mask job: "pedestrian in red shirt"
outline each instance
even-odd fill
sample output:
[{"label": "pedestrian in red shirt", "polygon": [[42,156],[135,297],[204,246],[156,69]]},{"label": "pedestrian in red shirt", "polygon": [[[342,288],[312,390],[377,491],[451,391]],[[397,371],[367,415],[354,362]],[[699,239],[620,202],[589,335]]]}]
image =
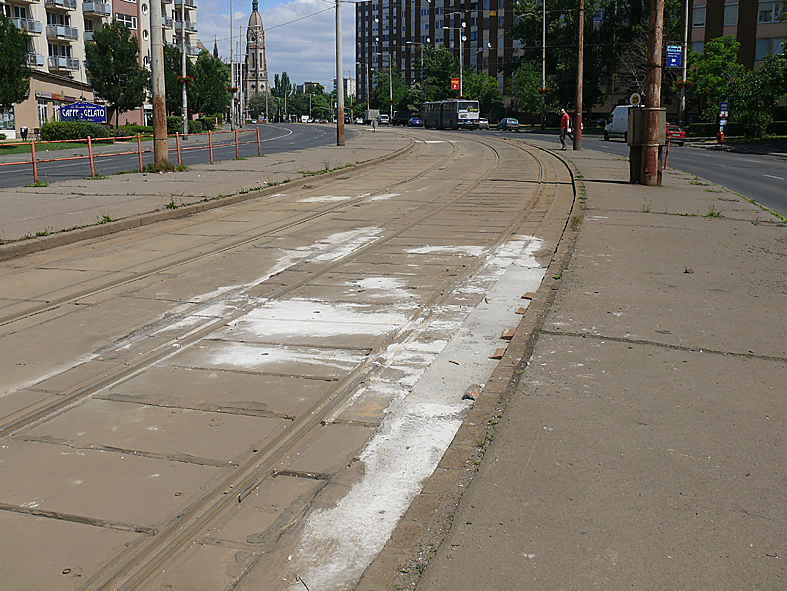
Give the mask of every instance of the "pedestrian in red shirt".
[{"label": "pedestrian in red shirt", "polygon": [[566,136],[570,137],[573,143],[573,137],[571,133],[571,120],[569,115],[565,109],[561,109],[561,122],[560,141],[562,146],[560,150],[566,150],[566,144],[565,140]]}]

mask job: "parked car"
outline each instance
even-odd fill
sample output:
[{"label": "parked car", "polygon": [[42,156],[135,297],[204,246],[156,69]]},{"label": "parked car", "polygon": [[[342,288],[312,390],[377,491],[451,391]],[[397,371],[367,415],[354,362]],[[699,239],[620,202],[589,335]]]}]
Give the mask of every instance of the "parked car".
[{"label": "parked car", "polygon": [[357,124],[362,124],[364,123],[364,119],[361,117],[359,117],[355,119],[354,123]]},{"label": "parked car", "polygon": [[390,120],[389,115],[385,114],[380,114],[379,117],[379,124],[382,125],[388,125]]},{"label": "parked car", "polygon": [[498,130],[511,131],[518,131],[519,123],[517,119],[513,118],[504,118],[498,123],[497,128]]},{"label": "parked car", "polygon": [[666,138],[669,140],[671,144],[675,144],[682,147],[684,145],[686,138],[686,133],[683,128],[677,125],[668,124],[666,127]]},{"label": "parked car", "polygon": [[421,118],[417,116],[414,116],[409,118],[407,122],[407,126],[410,127],[421,127],[423,126],[423,122]]},{"label": "parked car", "polygon": [[488,130],[490,128],[488,119],[486,118],[479,118],[478,129],[486,129]]}]

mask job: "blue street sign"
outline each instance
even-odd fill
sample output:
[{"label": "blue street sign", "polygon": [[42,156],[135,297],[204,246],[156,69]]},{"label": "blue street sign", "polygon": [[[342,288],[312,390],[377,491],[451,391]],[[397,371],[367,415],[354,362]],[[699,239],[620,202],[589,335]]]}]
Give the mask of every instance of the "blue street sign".
[{"label": "blue street sign", "polygon": [[725,112],[729,111],[729,102],[720,102],[719,107],[720,112]]},{"label": "blue street sign", "polygon": [[668,46],[667,48],[666,67],[682,67],[682,51],[680,46]]},{"label": "blue street sign", "polygon": [[107,112],[105,106],[93,104],[88,102],[76,102],[60,108],[61,116],[61,121],[81,121],[99,123],[107,123]]}]

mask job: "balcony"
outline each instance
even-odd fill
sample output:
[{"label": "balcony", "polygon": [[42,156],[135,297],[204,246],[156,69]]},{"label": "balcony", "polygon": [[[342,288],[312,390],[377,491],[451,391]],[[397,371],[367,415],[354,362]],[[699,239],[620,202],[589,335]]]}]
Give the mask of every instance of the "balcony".
[{"label": "balcony", "polygon": [[43,32],[43,26],[41,22],[28,19],[18,18],[12,18],[11,20],[15,26],[19,29],[30,33],[39,34]]},{"label": "balcony", "polygon": [[187,56],[198,56],[200,51],[197,46],[187,45],[185,47],[185,52]]},{"label": "balcony", "polygon": [[164,29],[172,29],[174,26],[174,20],[171,18],[166,17],[162,17],[163,25]]},{"label": "balcony", "polygon": [[71,27],[59,25],[48,25],[46,28],[46,34],[48,38],[75,40],[79,40],[79,33],[78,29]]},{"label": "balcony", "polygon": [[34,53],[30,52],[32,53],[28,53],[27,62],[29,66],[38,67],[43,67],[46,63],[45,56]]},{"label": "balcony", "polygon": [[17,3],[28,4],[33,4],[38,3],[39,0],[16,0]]},{"label": "balcony", "polygon": [[60,9],[65,10],[76,10],[77,7],[76,0],[46,0],[45,5],[50,8]]},{"label": "balcony", "polygon": [[[194,33],[197,32],[197,23],[190,21],[185,21],[185,28],[186,32]],[[183,30],[183,21],[175,21],[175,30],[179,32]]]},{"label": "balcony", "polygon": [[48,63],[50,71],[72,71],[80,69],[80,61],[79,59],[62,56],[48,56]]},{"label": "balcony", "polygon": [[175,6],[178,7],[182,6],[185,1],[185,7],[187,8],[191,8],[196,9],[197,7],[197,1],[195,0],[175,0]]},{"label": "balcony", "polygon": [[82,6],[84,15],[93,15],[103,17],[110,17],[112,12],[109,4],[102,2],[83,2]]},{"label": "balcony", "polygon": [[84,34],[84,41],[87,42],[92,42],[93,40],[93,31],[85,31]]}]

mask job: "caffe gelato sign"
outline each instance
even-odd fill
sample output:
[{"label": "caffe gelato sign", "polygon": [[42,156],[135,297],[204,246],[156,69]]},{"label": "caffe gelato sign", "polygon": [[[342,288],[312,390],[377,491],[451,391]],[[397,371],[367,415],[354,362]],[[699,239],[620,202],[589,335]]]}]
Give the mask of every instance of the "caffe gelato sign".
[{"label": "caffe gelato sign", "polygon": [[107,116],[106,107],[86,102],[76,102],[69,105],[60,107],[61,121],[82,121],[98,123],[107,123]]}]

